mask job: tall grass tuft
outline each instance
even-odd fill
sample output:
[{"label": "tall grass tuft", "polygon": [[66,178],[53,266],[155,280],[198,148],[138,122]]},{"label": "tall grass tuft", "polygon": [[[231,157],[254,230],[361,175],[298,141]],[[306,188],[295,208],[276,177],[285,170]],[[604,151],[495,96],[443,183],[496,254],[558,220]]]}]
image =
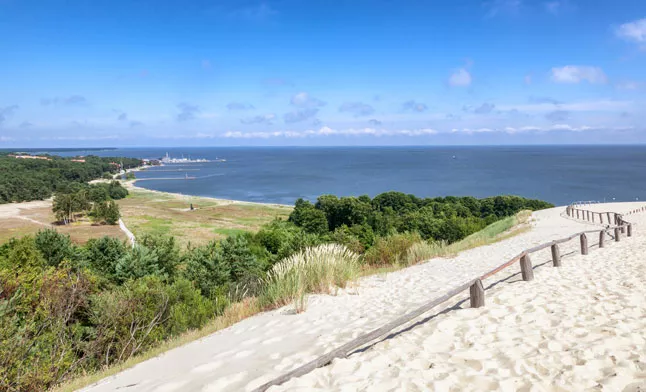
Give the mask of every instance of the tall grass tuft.
[{"label": "tall grass tuft", "polygon": [[304,311],[306,304],[306,294],[311,293],[331,293],[338,288],[344,288],[347,282],[359,276],[359,256],[342,245],[336,244],[325,244],[314,247],[308,248],[289,257],[274,265],[265,278],[263,291],[261,295],[261,302],[265,307],[282,306],[293,302],[297,312]]}]

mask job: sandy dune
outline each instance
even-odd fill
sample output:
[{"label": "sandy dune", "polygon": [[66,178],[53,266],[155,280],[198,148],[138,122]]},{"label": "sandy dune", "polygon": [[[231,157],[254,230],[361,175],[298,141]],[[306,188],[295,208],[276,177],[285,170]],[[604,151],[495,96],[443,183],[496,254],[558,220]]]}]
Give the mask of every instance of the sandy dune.
[{"label": "sandy dune", "polygon": [[[562,246],[563,268],[551,268],[549,249],[533,256],[534,265],[546,264],[535,271],[536,279],[530,283],[519,280],[517,265],[485,282],[487,307],[476,309],[456,309],[415,325],[362,351],[271,390],[307,391],[312,390],[376,391],[417,390],[457,391],[462,390],[619,390],[646,377],[646,342],[643,337],[646,309],[645,293],[646,265],[639,257],[646,248],[646,234],[639,229],[646,226],[646,214],[634,214],[625,218],[635,224],[635,237],[616,243],[609,241],[606,249],[592,249],[587,257],[578,255],[578,239]],[[143,363],[86,389],[90,391],[108,391],[128,387],[127,391],[230,391],[249,390],[405,313],[456,286],[504,262],[524,249],[586,229],[597,227],[561,217],[562,208],[535,212],[531,231],[496,244],[467,251],[452,259],[438,259],[384,276],[374,276],[360,280],[358,287],[336,296],[311,296],[306,313],[294,314],[286,308],[252,317],[227,329]],[[592,208],[620,212],[632,209],[645,203],[617,203],[596,206]],[[590,238],[590,246],[596,244],[598,238]]]}]

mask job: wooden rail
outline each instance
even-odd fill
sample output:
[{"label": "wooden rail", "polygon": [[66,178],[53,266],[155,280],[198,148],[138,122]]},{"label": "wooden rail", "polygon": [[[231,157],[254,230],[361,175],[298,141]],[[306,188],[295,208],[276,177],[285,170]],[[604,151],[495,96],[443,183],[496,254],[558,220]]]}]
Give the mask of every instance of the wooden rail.
[{"label": "wooden rail", "polygon": [[[443,295],[398,318],[383,326],[360,336],[345,344],[285,374],[254,389],[253,392],[263,392],[272,386],[281,385],[292,378],[303,376],[319,367],[326,366],[336,358],[344,358],[357,349],[429,311],[442,303],[446,302],[465,291],[469,289],[470,305],[475,308],[485,306],[485,292],[482,281],[519,262],[521,269],[521,276],[524,281],[532,281],[534,277],[530,254],[540,251],[551,247],[553,267],[558,267],[562,266],[559,245],[578,237],[580,241],[580,251],[582,255],[587,255],[589,250],[587,238],[587,234],[595,233],[599,235],[599,248],[605,248],[606,231],[614,230],[614,240],[619,243],[622,232],[627,232],[628,237],[632,236],[632,224],[623,220],[622,215],[612,212],[605,212],[599,213],[575,208],[571,205],[566,208],[566,214],[571,217],[575,215],[584,216],[591,222],[595,215],[600,216],[614,217],[615,222],[613,226],[609,225],[600,230],[587,230],[525,250],[505,263],[478,277],[450,290]],[[646,211],[646,207],[644,207],[636,211]]]}]

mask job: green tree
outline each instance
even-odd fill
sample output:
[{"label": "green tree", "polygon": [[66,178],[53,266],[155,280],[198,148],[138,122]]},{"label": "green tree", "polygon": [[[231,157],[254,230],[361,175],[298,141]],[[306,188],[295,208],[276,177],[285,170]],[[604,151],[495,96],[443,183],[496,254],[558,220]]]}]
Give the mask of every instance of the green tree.
[{"label": "green tree", "polygon": [[53,229],[45,229],[38,232],[35,237],[35,244],[37,248],[43,256],[47,263],[52,266],[58,266],[63,260],[71,257],[73,253],[73,246],[70,237]]}]

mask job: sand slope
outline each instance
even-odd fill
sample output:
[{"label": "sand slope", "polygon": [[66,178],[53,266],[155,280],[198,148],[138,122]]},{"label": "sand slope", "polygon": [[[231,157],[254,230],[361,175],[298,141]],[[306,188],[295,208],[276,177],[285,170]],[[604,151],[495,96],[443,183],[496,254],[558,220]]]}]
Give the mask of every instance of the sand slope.
[{"label": "sand slope", "polygon": [[[459,309],[445,313],[358,353],[270,390],[489,390],[579,390],[604,385],[611,391],[646,377],[646,347],[642,335],[643,317],[646,312],[645,290],[640,282],[646,280],[646,263],[636,258],[646,250],[645,234],[640,231],[646,224],[646,214],[635,214],[625,218],[636,223],[634,238],[611,244],[604,250],[593,249],[587,257],[578,256],[578,241],[572,241],[562,248],[564,266],[558,270],[550,266],[549,249],[532,257],[535,265],[548,262],[536,270],[536,279],[526,284],[511,274],[518,272],[517,265],[485,282],[487,307],[479,309]],[[394,273],[362,279],[357,288],[335,296],[311,296],[306,313],[296,314],[285,308],[253,317],[208,337],[171,351],[85,389],[89,391],[109,391],[127,387],[127,391],[230,391],[249,390],[411,310],[451,288],[503,263],[525,249],[593,226],[561,217],[562,208],[535,212],[531,231],[499,243],[467,251],[452,259],[438,259]],[[620,212],[644,205],[627,203],[596,206],[601,209]],[[507,277],[492,288],[487,287]],[[590,246],[598,241],[590,238]]]}]

